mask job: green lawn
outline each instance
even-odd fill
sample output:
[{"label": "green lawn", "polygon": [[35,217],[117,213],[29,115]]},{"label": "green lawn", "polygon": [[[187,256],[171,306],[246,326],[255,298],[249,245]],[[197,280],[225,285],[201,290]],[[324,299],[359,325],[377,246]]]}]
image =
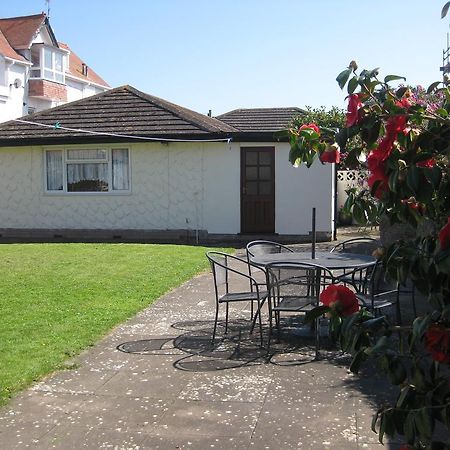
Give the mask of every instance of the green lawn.
[{"label": "green lawn", "polygon": [[9,244],[0,246],[0,405],[5,404],[12,395],[46,374],[62,367],[69,358],[94,343],[114,326],[128,318],[151,303],[163,294],[207,267],[206,248],[169,245],[121,244]]}]

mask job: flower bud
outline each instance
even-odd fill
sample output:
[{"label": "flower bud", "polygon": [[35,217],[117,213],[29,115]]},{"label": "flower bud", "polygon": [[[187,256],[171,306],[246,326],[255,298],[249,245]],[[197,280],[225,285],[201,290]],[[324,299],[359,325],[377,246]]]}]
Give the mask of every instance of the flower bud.
[{"label": "flower bud", "polygon": [[382,247],[378,247],[372,252],[372,256],[374,256],[377,260],[381,259],[384,255],[385,253],[385,249]]}]

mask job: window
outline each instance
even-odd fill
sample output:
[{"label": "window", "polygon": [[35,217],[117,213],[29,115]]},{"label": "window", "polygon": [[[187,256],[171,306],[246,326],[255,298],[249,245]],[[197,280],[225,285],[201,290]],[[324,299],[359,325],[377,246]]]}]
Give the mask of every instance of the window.
[{"label": "window", "polygon": [[31,78],[42,78],[61,83],[65,83],[65,52],[55,48],[41,45],[33,45],[31,49],[31,59],[32,65],[31,74]]},{"label": "window", "polygon": [[104,148],[100,149],[81,149],[47,150],[45,154],[46,180],[46,191],[51,192],[83,193],[92,192],[102,193],[115,192],[126,192],[130,191],[129,162],[129,151],[125,148],[116,148],[110,149]]}]

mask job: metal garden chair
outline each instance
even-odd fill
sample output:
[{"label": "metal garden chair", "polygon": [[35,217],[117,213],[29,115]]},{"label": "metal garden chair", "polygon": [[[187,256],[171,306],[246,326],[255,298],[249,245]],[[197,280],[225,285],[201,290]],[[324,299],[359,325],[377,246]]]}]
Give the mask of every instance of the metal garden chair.
[{"label": "metal garden chair", "polygon": [[[298,314],[302,315],[319,305],[319,296],[324,287],[337,281],[330,270],[322,266],[311,263],[288,263],[279,262],[266,265],[267,275],[267,283],[269,287],[269,332],[267,348],[270,354],[270,345],[273,332],[273,320],[275,320],[279,338],[281,334],[281,322],[280,317],[281,313]],[[319,323],[317,319],[314,328],[315,347],[316,357],[318,356],[319,346]]]},{"label": "metal garden chair", "polygon": [[259,267],[248,261],[235,256],[220,252],[214,251],[208,251],[206,255],[210,263],[212,271],[214,283],[216,304],[215,320],[212,340],[214,344],[218,321],[219,308],[221,304],[225,304],[225,335],[228,331],[229,309],[229,303],[244,302],[251,302],[251,317],[252,325],[250,331],[252,334],[254,323],[257,319],[253,317],[253,302],[257,303],[257,310],[256,314],[259,320],[259,325],[261,344],[263,346],[263,336],[261,314],[261,308],[263,301],[267,298],[268,294],[267,289],[262,289],[261,285],[252,275],[247,272],[250,265],[254,271],[258,270],[264,272]]}]

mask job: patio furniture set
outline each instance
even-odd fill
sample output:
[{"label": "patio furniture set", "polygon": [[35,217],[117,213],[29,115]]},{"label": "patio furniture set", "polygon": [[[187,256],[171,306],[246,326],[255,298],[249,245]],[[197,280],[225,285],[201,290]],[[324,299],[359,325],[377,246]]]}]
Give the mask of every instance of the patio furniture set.
[{"label": "patio furniture set", "polygon": [[[266,303],[268,314],[268,335],[266,345],[269,354],[274,327],[280,340],[282,323],[281,314],[294,315],[304,315],[320,304],[320,293],[331,284],[344,284],[354,291],[360,304],[376,314],[388,307],[394,307],[396,322],[401,323],[399,295],[400,289],[398,284],[388,284],[381,265],[371,253],[378,245],[377,241],[371,238],[355,238],[340,243],[327,252],[316,252],[314,247],[311,252],[299,252],[289,247],[276,242],[259,240],[248,243],[246,247],[246,258],[215,251],[210,251],[206,254],[211,266],[214,283],[216,303],[214,327],[212,337],[213,345],[216,338],[220,304],[225,304],[225,336],[228,332],[229,307],[232,302],[250,302],[251,334],[258,322],[261,346],[264,346],[262,311]],[[318,357],[320,333],[319,318],[309,328],[315,340],[315,352]],[[241,279],[242,283],[236,289],[231,280]],[[249,287],[243,290],[243,286]]]}]

